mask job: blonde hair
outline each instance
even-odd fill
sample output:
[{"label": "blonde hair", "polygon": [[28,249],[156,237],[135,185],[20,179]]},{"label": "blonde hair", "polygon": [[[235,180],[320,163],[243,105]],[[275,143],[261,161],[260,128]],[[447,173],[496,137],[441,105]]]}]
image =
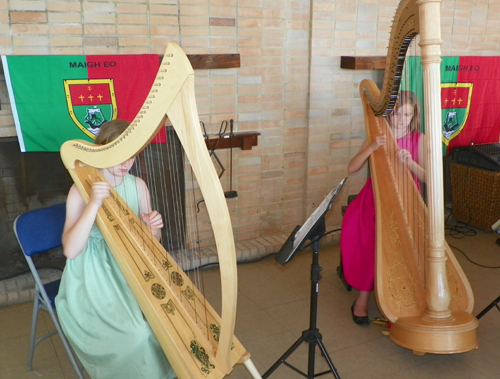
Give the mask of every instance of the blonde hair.
[{"label": "blonde hair", "polygon": [[130,124],[130,122],[123,120],[118,119],[114,120],[108,121],[101,125],[99,132],[95,139],[94,143],[98,145],[104,145],[114,140],[120,136],[127,128]]}]

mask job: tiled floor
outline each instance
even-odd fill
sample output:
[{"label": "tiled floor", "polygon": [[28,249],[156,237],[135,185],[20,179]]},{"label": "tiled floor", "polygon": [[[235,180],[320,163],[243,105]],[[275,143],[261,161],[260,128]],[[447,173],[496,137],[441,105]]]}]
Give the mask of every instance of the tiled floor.
[{"label": "tiled floor", "polygon": [[[378,326],[359,327],[352,322],[349,308],[356,296],[355,292],[346,292],[336,273],[339,255],[338,244],[320,248],[319,259],[322,278],[319,287],[318,326],[323,338],[324,344],[341,378],[346,379],[374,378],[387,379],[416,378],[465,379],[500,378],[500,312],[494,308],[481,319],[478,331],[479,349],[462,354],[417,356],[410,351],[396,345],[383,335]],[[239,291],[237,325],[236,335],[252,355],[252,360],[262,376],[300,336],[302,331],[309,327],[310,273],[312,254],[311,250],[300,253],[284,268],[271,258],[256,263],[239,265]],[[57,379],[75,377],[58,337],[42,342],[37,349],[34,363],[35,371],[26,373],[27,344],[31,313],[31,303],[25,303],[0,308],[0,379],[44,378]],[[454,250],[471,283],[475,297],[475,316],[500,294],[500,273],[498,269],[484,268],[469,262],[463,254]],[[499,236],[479,231],[476,236],[469,236],[459,239],[448,237],[449,245],[459,247],[471,260],[486,266],[500,266],[500,247],[495,242]],[[287,360],[302,371],[307,372],[308,346],[305,342]],[[282,364],[268,377],[275,379],[293,379],[304,377]],[[236,366],[229,379],[245,379],[250,377],[244,366]],[[317,351],[315,368],[317,373],[328,369],[324,359]],[[205,272],[205,283],[211,283],[219,273],[214,269]],[[52,329],[49,316],[45,315],[40,321],[40,329]],[[373,298],[369,311],[372,318],[379,315]],[[321,377],[334,377],[330,374]]]}]

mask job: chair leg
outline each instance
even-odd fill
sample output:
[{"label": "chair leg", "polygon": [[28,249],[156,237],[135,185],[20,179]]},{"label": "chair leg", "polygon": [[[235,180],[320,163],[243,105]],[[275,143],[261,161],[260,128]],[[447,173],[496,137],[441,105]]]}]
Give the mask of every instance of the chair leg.
[{"label": "chair leg", "polygon": [[[340,250],[339,265],[337,268],[337,273],[347,291],[351,291],[352,290],[352,286],[347,283],[344,276],[343,271],[342,257],[342,253]],[[345,213],[349,204],[356,198],[357,194],[355,195],[349,195],[348,197],[347,206],[344,206],[340,209],[343,217]]]},{"label": "chair leg", "polygon": [[69,358],[72,365],[79,379],[85,379],[83,373],[83,369],[78,363],[75,357],[75,355],[64,333],[60,324],[57,316],[55,312],[52,308],[49,308],[49,313],[55,326],[60,338]]},{"label": "chair leg", "polygon": [[31,332],[30,339],[30,346],[29,350],[28,357],[27,371],[33,371],[33,362],[35,349],[38,344],[45,339],[57,333],[57,331],[50,332],[37,339],[36,338],[37,325],[39,312],[41,308],[41,302],[38,297],[37,293],[34,302],[34,307],[33,311]]},{"label": "chair leg", "polygon": [[54,310],[50,305],[50,301],[48,298],[44,299],[45,303],[49,305],[46,310],[48,311],[56,329],[56,330],[43,336],[36,340],[36,334],[39,310],[40,310],[40,303],[39,294],[35,292],[34,306],[33,311],[31,331],[29,352],[27,370],[32,372],[33,368],[33,362],[35,347],[43,340],[57,333],[58,333],[72,365],[79,379],[85,379],[83,373],[83,368],[78,363],[75,357],[75,355],[68,341],[63,332],[56,314]]},{"label": "chair leg", "polygon": [[31,329],[29,348],[27,367],[27,371],[32,371],[34,351],[36,344],[35,342],[37,325],[39,308],[39,303],[38,293],[35,293],[34,303],[33,307],[33,311]]},{"label": "chair leg", "polygon": [[337,273],[342,282],[344,286],[347,291],[351,291],[352,290],[352,286],[347,283],[343,274],[342,258],[342,254],[340,254],[339,262],[339,266],[337,268]]},{"label": "chair leg", "polygon": [[67,353],[71,363],[79,379],[84,379],[83,371],[83,367],[79,365],[75,357],[75,355],[73,351],[60,326],[56,326],[58,330],[60,338]]}]

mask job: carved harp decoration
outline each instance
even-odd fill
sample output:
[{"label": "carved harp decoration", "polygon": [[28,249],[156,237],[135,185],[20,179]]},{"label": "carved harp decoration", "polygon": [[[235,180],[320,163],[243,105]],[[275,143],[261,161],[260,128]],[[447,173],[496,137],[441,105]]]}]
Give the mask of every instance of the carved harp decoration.
[{"label": "carved harp decoration", "polygon": [[[370,163],[376,208],[376,270],[375,289],[378,305],[384,315],[392,324],[389,336],[394,342],[419,354],[430,353],[446,354],[464,352],[477,348],[476,330],[479,322],[471,314],[473,306],[473,297],[470,284],[444,238],[444,203],[441,143],[440,80],[440,46],[442,42],[440,27],[440,0],[403,0],[398,7],[391,32],[385,75],[381,91],[372,80],[363,80],[360,85],[360,93],[363,104],[368,137],[372,139],[381,134],[387,134],[387,144],[370,155]],[[407,169],[394,157],[398,148],[385,116],[391,113],[397,99],[405,57],[409,45],[418,33],[420,39],[423,73],[424,100],[423,109],[425,120],[427,205],[423,200]]]},{"label": "carved harp decoration", "polygon": [[254,378],[260,378],[245,349],[234,335],[237,292],[236,258],[233,233],[228,210],[221,185],[201,134],[194,93],[194,72],[184,52],[175,44],[169,44],[150,92],[140,111],[125,132],[114,141],[106,145],[99,146],[80,140],[68,141],[61,147],[61,157],[85,201],[88,201],[92,183],[103,180],[98,169],[115,166],[129,159],[141,151],[164,125],[168,116],[180,140],[195,176],[206,204],[218,250],[222,292],[222,311],[220,317],[189,278],[176,264],[164,247],[143,228],[143,222],[128,209],[127,205],[115,192],[105,201],[98,214],[97,223],[150,325],[179,379],[222,378],[231,372],[235,363],[244,363]]}]

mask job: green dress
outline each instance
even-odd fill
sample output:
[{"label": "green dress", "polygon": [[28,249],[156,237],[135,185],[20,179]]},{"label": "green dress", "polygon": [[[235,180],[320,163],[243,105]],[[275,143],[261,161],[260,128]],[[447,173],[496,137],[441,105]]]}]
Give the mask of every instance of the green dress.
[{"label": "green dress", "polygon": [[[175,375],[168,362],[115,260],[95,223],[84,251],[77,258],[67,261],[61,280],[60,290],[56,300],[56,308],[64,332],[88,374],[94,379],[174,379]],[[114,188],[137,215],[139,211],[139,201],[134,176],[127,174],[122,184]]]}]

